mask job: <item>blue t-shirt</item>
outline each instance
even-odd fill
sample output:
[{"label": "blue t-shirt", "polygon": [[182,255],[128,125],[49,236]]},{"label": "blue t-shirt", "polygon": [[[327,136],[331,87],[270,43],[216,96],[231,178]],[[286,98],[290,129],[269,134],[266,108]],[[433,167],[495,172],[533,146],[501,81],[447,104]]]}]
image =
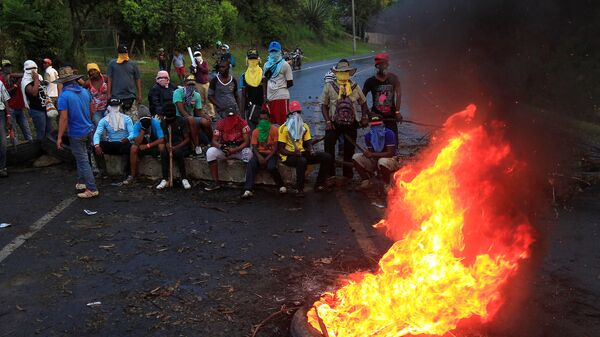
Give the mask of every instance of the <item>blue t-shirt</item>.
[{"label": "blue t-shirt", "polygon": [[124,120],[124,129],[116,131],[110,126],[109,121],[108,115],[101,119],[97,127],[93,137],[93,144],[96,145],[100,143],[101,139],[111,142],[120,142],[123,138],[127,138],[131,141],[133,138],[133,124],[132,119],[128,116],[122,113],[122,117]]},{"label": "blue t-shirt", "polygon": [[61,94],[58,99],[58,111],[67,110],[68,114],[68,135],[71,137],[82,137],[91,133],[94,126],[91,120],[90,113],[90,105],[92,98],[89,92],[81,87],[80,85],[73,83],[64,87]]},{"label": "blue t-shirt", "polygon": [[[395,137],[394,132],[387,128],[385,130],[384,147],[384,151],[387,146],[394,146],[397,144],[396,139],[396,135]],[[369,132],[364,136],[365,142],[368,148],[373,149],[372,143],[371,142],[371,138],[372,134],[373,133]]]},{"label": "blue t-shirt", "polygon": [[[144,136],[148,138],[148,142],[151,142],[158,139],[164,138],[164,133],[161,126],[159,121],[157,119],[153,118],[151,120],[151,129],[150,134],[144,134],[146,135]],[[139,121],[134,124],[133,129],[133,139],[139,137],[142,127],[140,121]]]}]

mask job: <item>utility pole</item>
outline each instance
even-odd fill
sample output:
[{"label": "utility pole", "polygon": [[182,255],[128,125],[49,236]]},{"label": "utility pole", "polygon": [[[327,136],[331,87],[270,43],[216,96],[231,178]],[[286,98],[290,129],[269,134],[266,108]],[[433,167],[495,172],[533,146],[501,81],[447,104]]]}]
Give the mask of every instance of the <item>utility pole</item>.
[{"label": "utility pole", "polygon": [[355,0],[352,0],[352,19],[353,45],[353,54],[356,54],[356,29],[355,10]]}]

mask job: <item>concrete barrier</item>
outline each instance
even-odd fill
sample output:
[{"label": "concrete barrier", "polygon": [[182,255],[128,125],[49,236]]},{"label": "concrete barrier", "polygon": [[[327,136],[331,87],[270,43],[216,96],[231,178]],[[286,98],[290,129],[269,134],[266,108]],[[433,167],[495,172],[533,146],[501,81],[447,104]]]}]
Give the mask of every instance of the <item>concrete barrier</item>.
[{"label": "concrete barrier", "polygon": [[[241,183],[245,182],[246,164],[238,160],[228,160],[226,161],[219,161],[219,179],[223,182],[228,182]],[[189,157],[185,159],[188,178],[198,180],[212,180],[206,159],[194,158]],[[146,156],[141,158],[138,166],[140,175],[156,179],[162,178],[161,164],[159,158]],[[121,156],[105,155],[107,174],[110,176],[123,176],[125,164]],[[279,163],[278,168],[283,179],[286,184],[295,184],[295,170]],[[256,184],[274,185],[273,180],[266,170],[260,170],[256,180]],[[174,165],[174,177],[179,177],[178,165]]]}]

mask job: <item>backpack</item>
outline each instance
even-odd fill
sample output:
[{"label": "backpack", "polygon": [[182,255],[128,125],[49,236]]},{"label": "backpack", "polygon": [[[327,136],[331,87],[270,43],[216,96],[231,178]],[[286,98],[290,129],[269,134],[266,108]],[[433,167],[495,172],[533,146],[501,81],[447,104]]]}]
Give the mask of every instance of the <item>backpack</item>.
[{"label": "backpack", "polygon": [[[336,101],[336,108],[332,119],[334,123],[342,125],[351,125],[356,121],[354,103],[349,96],[345,96]],[[330,82],[336,93],[340,94],[339,93],[340,87],[334,82]],[[352,91],[357,86],[354,82],[352,85]]]}]

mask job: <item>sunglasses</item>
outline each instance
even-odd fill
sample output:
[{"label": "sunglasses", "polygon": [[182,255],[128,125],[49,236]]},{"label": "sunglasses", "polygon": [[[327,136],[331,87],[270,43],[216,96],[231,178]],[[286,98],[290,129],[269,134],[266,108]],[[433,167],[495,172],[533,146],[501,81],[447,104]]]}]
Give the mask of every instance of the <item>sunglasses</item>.
[{"label": "sunglasses", "polygon": [[166,79],[170,79],[167,77],[157,77],[157,80]]},{"label": "sunglasses", "polygon": [[25,68],[25,70],[36,70],[39,68],[35,67],[31,67],[29,68]]}]

